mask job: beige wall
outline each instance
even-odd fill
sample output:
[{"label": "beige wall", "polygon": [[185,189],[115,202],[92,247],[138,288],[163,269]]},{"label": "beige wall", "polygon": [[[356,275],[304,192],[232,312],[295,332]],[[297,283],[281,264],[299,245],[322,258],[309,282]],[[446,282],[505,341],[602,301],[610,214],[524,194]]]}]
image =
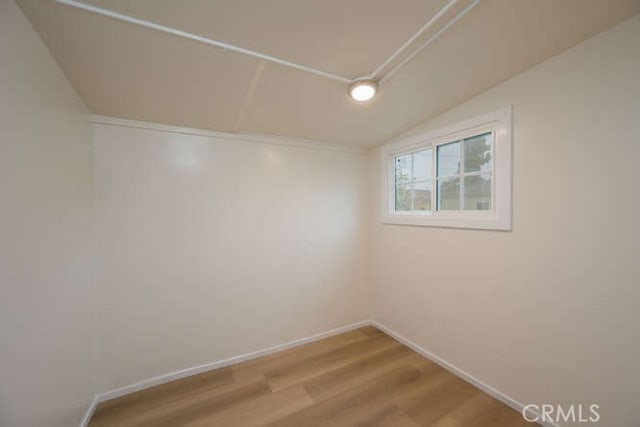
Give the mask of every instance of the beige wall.
[{"label": "beige wall", "polygon": [[[374,224],[372,265],[375,293],[374,318],[420,345],[522,403],[599,403],[604,427],[637,426],[640,393],[640,317],[638,309],[640,302],[640,200],[638,192],[640,151],[640,16],[632,19],[480,95],[415,130],[432,129],[512,104],[513,108],[514,153],[513,232],[502,232],[385,225]],[[380,183],[374,178],[373,193],[378,196]],[[377,159],[372,159],[373,170],[378,170]],[[379,212],[377,200],[371,205]]]},{"label": "beige wall", "polygon": [[14,3],[2,0],[0,5],[0,197],[2,201],[0,208],[0,426],[67,427],[77,425],[93,397],[92,311],[93,301],[93,159],[89,118],[86,110],[66,81],[46,49]]},{"label": "beige wall", "polygon": [[96,175],[96,199],[99,228],[99,328],[99,391],[105,391],[173,371],[280,344],[370,317],[365,277],[367,250],[365,243],[366,156],[362,154],[257,143],[99,124],[95,125]]}]

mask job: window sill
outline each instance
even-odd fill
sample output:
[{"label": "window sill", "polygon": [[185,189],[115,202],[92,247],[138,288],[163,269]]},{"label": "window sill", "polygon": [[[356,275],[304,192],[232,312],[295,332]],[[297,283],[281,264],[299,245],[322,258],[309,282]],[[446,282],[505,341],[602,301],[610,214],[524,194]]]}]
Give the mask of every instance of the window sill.
[{"label": "window sill", "polygon": [[418,215],[407,214],[391,215],[384,215],[381,220],[381,224],[394,225],[405,225],[434,227],[457,228],[491,230],[511,231],[511,221],[507,218],[501,218],[493,212],[491,213],[462,213],[458,214],[442,213]]}]

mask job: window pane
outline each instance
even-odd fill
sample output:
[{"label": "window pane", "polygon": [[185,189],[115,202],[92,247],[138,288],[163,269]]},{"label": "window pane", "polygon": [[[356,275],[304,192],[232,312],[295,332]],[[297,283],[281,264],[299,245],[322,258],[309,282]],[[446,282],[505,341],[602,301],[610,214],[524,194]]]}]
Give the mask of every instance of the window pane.
[{"label": "window pane", "polygon": [[460,173],[460,141],[437,146],[437,176],[446,176]]},{"label": "window pane", "polygon": [[470,176],[464,178],[464,210],[491,210],[491,176],[487,173],[486,175]]},{"label": "window pane", "polygon": [[492,133],[486,133],[486,134],[475,136],[464,140],[464,172],[488,171],[487,172],[491,171],[492,163],[491,147],[492,141]]},{"label": "window pane", "polygon": [[412,195],[411,184],[404,183],[400,183],[396,185],[395,200],[395,211],[411,211],[411,203]]},{"label": "window pane", "polygon": [[395,163],[395,183],[403,183],[411,181],[411,155],[407,155],[405,156],[397,157]]},{"label": "window pane", "polygon": [[453,177],[451,178],[445,178],[438,180],[438,185],[437,202],[438,210],[460,210],[460,177]]},{"label": "window pane", "polygon": [[413,153],[413,179],[416,181],[424,181],[432,179],[431,174],[432,165],[431,150],[427,150],[422,151]]},{"label": "window pane", "polygon": [[430,180],[425,182],[414,182],[414,210],[419,211],[431,211],[431,200],[432,184]]}]

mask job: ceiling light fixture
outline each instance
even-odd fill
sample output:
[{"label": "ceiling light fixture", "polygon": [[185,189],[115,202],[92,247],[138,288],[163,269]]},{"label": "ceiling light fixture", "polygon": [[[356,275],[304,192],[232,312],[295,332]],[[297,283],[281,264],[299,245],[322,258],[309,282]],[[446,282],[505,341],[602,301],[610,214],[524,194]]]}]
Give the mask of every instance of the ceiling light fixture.
[{"label": "ceiling light fixture", "polygon": [[367,101],[373,98],[376,93],[378,89],[378,84],[375,80],[369,79],[358,79],[349,86],[348,91],[349,95],[355,100],[361,102]]}]

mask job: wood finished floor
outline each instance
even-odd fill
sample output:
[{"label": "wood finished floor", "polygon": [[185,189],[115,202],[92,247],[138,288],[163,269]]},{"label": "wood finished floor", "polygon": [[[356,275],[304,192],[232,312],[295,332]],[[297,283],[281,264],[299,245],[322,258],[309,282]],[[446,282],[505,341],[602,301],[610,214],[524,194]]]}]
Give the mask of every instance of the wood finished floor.
[{"label": "wood finished floor", "polygon": [[101,403],[89,423],[91,427],[114,426],[122,427],[205,426],[285,426],[300,427],[304,426],[493,427],[531,426],[515,411],[411,350],[373,327],[365,327],[356,330],[257,359],[168,383]]}]

